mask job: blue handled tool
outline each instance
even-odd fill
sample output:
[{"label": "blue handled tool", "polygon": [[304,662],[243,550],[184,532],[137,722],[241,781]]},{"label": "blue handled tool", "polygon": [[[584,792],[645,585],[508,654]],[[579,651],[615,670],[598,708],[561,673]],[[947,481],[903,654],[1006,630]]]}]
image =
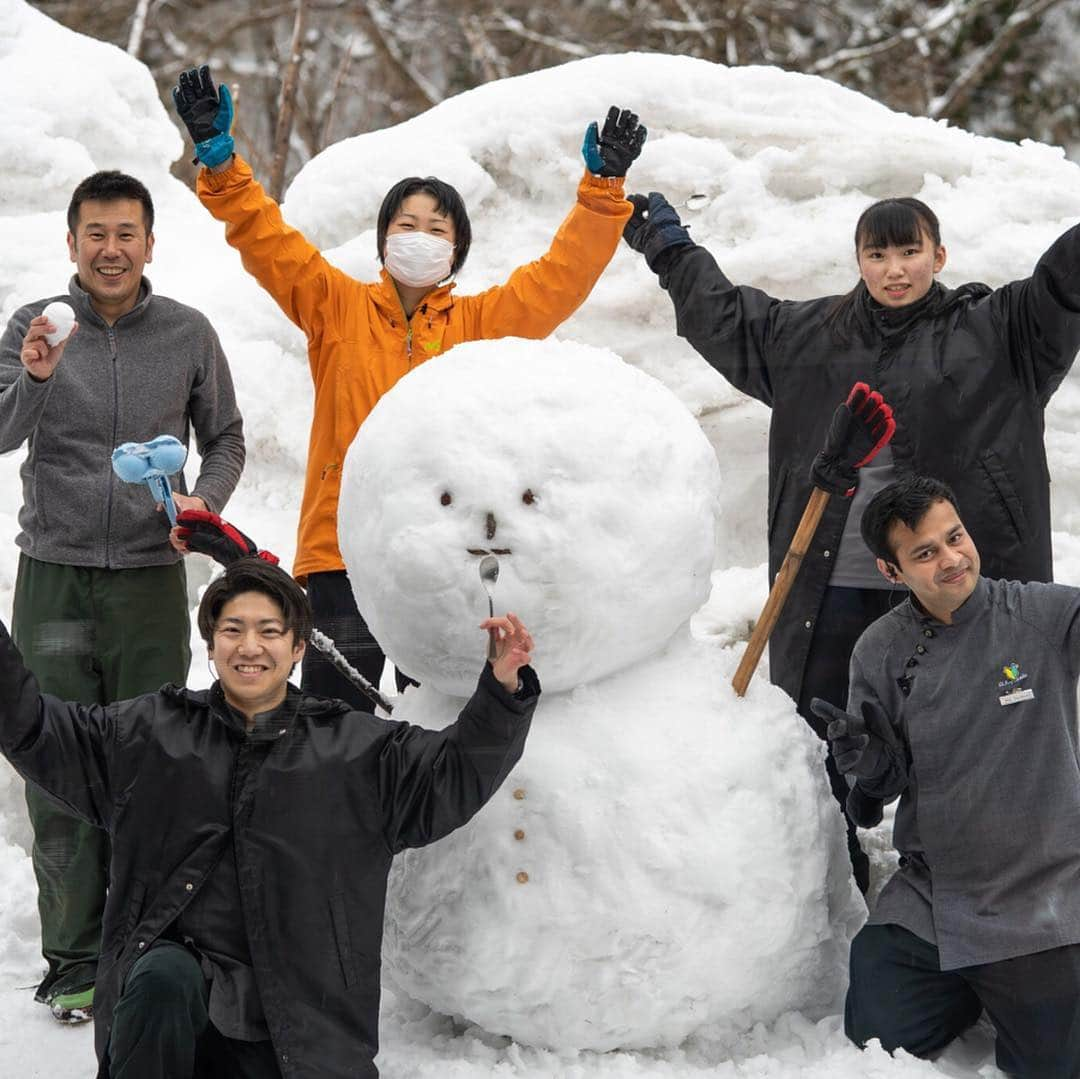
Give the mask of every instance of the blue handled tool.
[{"label": "blue handled tool", "polygon": [[187,450],[181,441],[170,435],[163,435],[144,443],[125,442],[114,450],[111,458],[113,470],[121,480],[131,483],[146,482],[155,501],[163,504],[172,526],[177,526],[177,513],[168,477],[181,471],[186,460]]}]

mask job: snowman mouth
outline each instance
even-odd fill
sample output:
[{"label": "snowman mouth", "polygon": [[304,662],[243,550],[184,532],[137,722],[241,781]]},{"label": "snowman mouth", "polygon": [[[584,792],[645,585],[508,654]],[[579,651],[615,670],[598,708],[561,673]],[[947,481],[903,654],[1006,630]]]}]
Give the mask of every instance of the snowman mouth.
[{"label": "snowman mouth", "polygon": [[510,549],[493,548],[489,550],[485,549],[475,549],[471,548],[466,551],[471,555],[483,557],[489,555],[501,556],[508,555],[512,553]]}]

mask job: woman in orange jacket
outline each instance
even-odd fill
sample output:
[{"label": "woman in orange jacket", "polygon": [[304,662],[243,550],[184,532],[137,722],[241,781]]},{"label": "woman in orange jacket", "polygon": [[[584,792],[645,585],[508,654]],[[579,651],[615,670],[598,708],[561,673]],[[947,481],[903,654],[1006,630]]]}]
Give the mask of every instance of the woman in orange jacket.
[{"label": "woman in orange jacket", "polygon": [[[337,539],[337,511],[343,460],[358,428],[381,396],[414,366],[464,341],[512,336],[543,339],[579,308],[613,255],[632,207],[624,198],[623,177],[644,143],[646,131],[632,112],[611,108],[601,132],[596,122],[589,124],[582,149],[587,170],[579,185],[576,202],[544,256],[515,270],[504,284],[471,296],[453,296],[451,278],[463,266],[471,240],[469,217],[456,189],[434,178],[409,177],[394,185],[383,200],[377,223],[378,254],[383,266],[379,282],[359,282],[328,262],[314,245],[283,221],[280,210],[235,151],[230,133],[234,111],[227,85],[215,86],[206,66],[183,72],[172,95],[204,168],[198,177],[198,196],[214,217],[226,224],[226,240],[240,252],[243,264],[306,335],[315,399],[294,574],[307,589],[317,625],[335,640],[341,652],[371,683],[378,685],[384,657],[355,606]],[[358,708],[371,711],[372,705],[313,648],[304,658],[302,685],[308,692],[345,699]]]}]

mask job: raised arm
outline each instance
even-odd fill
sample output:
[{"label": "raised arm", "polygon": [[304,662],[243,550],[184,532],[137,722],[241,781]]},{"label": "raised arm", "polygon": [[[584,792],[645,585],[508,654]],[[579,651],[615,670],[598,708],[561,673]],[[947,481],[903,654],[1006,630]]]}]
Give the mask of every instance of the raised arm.
[{"label": "raised arm", "polygon": [[1074,226],[1057,239],[1039,260],[1031,277],[1002,287],[993,293],[990,300],[1006,340],[1017,376],[1040,404],[1046,404],[1070,369],[1080,347],[1080,226]]},{"label": "raised arm", "polygon": [[625,228],[625,238],[630,246],[641,253],[670,296],[675,309],[677,332],[737,389],[771,406],[773,399],[773,386],[770,358],[774,352],[772,341],[781,302],[755,288],[733,285],[722,272],[711,253],[693,242],[674,209],[661,193],[651,192],[648,196],[630,195],[634,211]]},{"label": "raised arm", "polygon": [[432,843],[467,822],[488,800],[520,758],[541,688],[535,673],[527,664],[532,642],[525,627],[513,615],[487,620],[483,624],[497,644],[495,661],[485,665],[476,690],[454,724],[439,732],[405,724],[395,724],[379,756],[378,791],[384,814],[384,836],[391,852]]},{"label": "raised arm", "polygon": [[173,102],[194,143],[196,159],[205,166],[197,180],[197,195],[213,216],[226,224],[226,241],[239,251],[244,267],[267,290],[289,318],[312,339],[321,335],[326,301],[332,281],[345,279],[345,275],[328,263],[318,249],[297,230],[285,224],[278,205],[256,181],[248,164],[235,154],[231,131],[234,110],[227,85],[216,86],[206,65],[183,72],[173,90]]},{"label": "raised arm", "polygon": [[631,111],[611,106],[601,131],[594,121],[587,128],[581,152],[587,168],[578,188],[577,202],[557,232],[548,251],[538,259],[516,269],[505,283],[465,299],[467,337],[487,339],[509,336],[546,338],[583,303],[613,256],[631,209],[623,194],[625,173],[641,151],[648,132]]},{"label": "raised arm", "polygon": [[35,676],[28,670],[6,627],[0,622],[0,749],[23,778],[33,781],[76,814],[92,824],[106,828],[111,818],[113,802],[108,763],[115,738],[115,708],[87,707],[42,694]]}]

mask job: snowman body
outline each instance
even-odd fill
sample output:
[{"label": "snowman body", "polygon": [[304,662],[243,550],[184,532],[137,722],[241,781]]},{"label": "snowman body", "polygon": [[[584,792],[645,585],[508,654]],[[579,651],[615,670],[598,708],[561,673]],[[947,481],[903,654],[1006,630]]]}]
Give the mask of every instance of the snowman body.
[{"label": "snowman body", "polygon": [[522,758],[502,787],[469,824],[434,845],[400,855],[390,876],[383,967],[395,986],[432,1007],[527,1044],[563,1050],[672,1045],[701,1030],[732,1040],[751,1025],[794,1009],[820,1013],[835,1005],[843,982],[844,952],[862,908],[852,891],[841,822],[825,786],[821,749],[783,693],[761,680],[742,701],[730,689],[736,651],[691,638],[687,621],[708,595],[719,479],[715,455],[691,416],[661,384],[599,349],[559,342],[504,341],[461,346],[407,376],[376,407],[350,451],[343,479],[340,540],[359,607],[391,658],[423,683],[403,696],[394,717],[438,729],[454,721],[484,662],[486,598],[476,567],[487,553],[500,559],[495,608],[519,613],[537,641],[533,662],[544,688]]}]

